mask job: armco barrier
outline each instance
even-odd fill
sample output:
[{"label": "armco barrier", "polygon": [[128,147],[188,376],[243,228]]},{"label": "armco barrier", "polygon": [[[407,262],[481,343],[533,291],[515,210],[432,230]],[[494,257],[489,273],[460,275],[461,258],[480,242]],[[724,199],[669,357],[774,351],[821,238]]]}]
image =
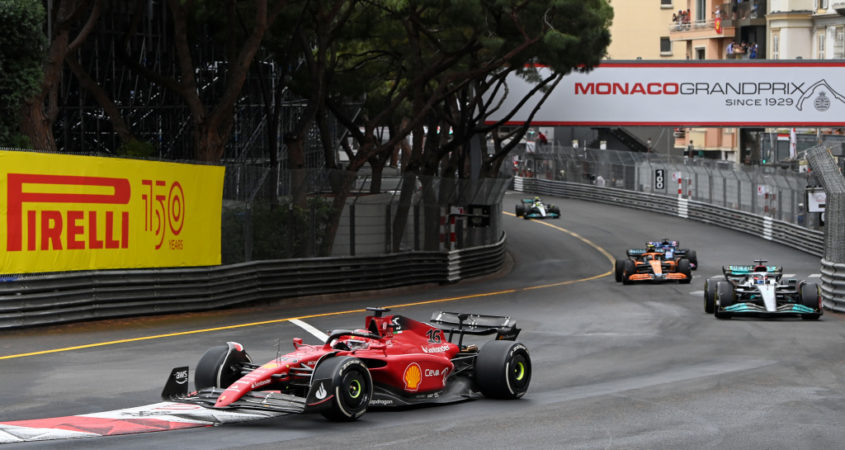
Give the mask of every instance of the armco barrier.
[{"label": "armco barrier", "polygon": [[[514,181],[515,190],[536,194],[573,198],[627,207],[691,219],[758,236],[820,257],[824,256],[825,242],[824,233],[779,220],[688,199],[571,182],[516,177]],[[839,312],[845,312],[845,281],[845,265],[828,263],[822,260],[822,295],[825,308]]]},{"label": "armco barrier", "polygon": [[95,271],[60,273],[0,282],[0,329],[149,314],[208,310],[255,301],[390,288],[418,284],[455,282],[462,279],[496,272],[504,265],[504,234],[498,243],[485,246],[449,252],[415,252],[363,257],[340,257],[261,261],[205,268]]},{"label": "armco barrier", "polygon": [[821,262],[822,284],[821,288],[823,297],[828,305],[828,299],[831,304],[839,308],[831,307],[831,309],[841,312],[845,312],[845,280],[845,264],[833,263],[822,258]]}]

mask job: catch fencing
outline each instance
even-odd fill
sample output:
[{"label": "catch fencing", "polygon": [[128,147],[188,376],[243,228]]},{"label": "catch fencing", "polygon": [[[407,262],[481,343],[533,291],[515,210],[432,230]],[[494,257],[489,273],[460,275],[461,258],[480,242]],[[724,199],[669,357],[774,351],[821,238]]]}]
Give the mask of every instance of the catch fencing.
[{"label": "catch fencing", "polygon": [[[280,171],[264,165],[228,164],[224,187],[222,260],[224,264],[271,259],[375,255],[412,251],[445,251],[482,246],[497,242],[503,233],[501,221],[501,199],[511,182],[508,178],[469,180],[401,174],[395,169],[386,168],[382,177],[376,178],[368,174],[357,175],[343,170],[302,170]],[[345,198],[339,209],[336,202],[337,192],[344,192]],[[332,230],[329,225],[334,215],[339,215],[336,229]],[[410,185],[404,198],[402,189]]]},{"label": "catch fencing", "polygon": [[540,146],[535,154],[525,154],[526,167],[518,174],[543,179],[598,185],[670,197],[682,196],[691,200],[768,217],[790,223],[814,227],[816,218],[807,214],[804,206],[809,175],[778,167],[737,165],[730,162],[697,157],[691,158],[651,153],[575,148],[557,145]]}]

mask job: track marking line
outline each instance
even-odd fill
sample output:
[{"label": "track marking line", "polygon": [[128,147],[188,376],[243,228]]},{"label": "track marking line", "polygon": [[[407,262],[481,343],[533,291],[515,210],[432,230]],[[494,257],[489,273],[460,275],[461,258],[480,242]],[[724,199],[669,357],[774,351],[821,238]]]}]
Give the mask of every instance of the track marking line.
[{"label": "track marking line", "polygon": [[817,273],[813,273],[815,274],[811,274],[807,277],[812,278],[820,278],[821,276],[821,274]]},{"label": "track marking line", "polygon": [[319,341],[324,342],[328,339],[328,335],[327,335],[313,326],[305,322],[298,319],[292,319],[288,322],[298,326],[311,334],[319,340]]}]

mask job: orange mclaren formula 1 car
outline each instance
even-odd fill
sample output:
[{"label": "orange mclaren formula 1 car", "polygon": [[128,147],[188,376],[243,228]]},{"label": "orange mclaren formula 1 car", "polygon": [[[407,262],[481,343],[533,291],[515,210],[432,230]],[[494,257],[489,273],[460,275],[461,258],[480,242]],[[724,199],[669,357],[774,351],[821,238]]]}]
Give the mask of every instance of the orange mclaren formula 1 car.
[{"label": "orange mclaren formula 1 car", "polygon": [[677,281],[684,284],[690,283],[692,278],[690,261],[685,258],[676,259],[666,258],[665,249],[651,247],[646,249],[629,249],[626,253],[628,258],[615,260],[615,280],[624,284],[647,281],[655,282],[670,281]]}]

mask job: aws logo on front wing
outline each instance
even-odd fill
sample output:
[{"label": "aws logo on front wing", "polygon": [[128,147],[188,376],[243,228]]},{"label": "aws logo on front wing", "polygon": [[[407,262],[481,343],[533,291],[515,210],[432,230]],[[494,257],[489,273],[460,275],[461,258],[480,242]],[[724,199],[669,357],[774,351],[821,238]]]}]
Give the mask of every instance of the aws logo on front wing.
[{"label": "aws logo on front wing", "polygon": [[[8,173],[7,179],[6,250],[10,252],[40,251],[127,249],[131,246],[130,215],[141,213],[131,207],[132,188],[129,178]],[[184,224],[184,193],[178,181],[170,183],[160,180],[141,180],[145,232],[153,234],[155,249],[161,249],[167,235],[178,236]],[[170,239],[170,249],[181,249],[181,240]]]}]

